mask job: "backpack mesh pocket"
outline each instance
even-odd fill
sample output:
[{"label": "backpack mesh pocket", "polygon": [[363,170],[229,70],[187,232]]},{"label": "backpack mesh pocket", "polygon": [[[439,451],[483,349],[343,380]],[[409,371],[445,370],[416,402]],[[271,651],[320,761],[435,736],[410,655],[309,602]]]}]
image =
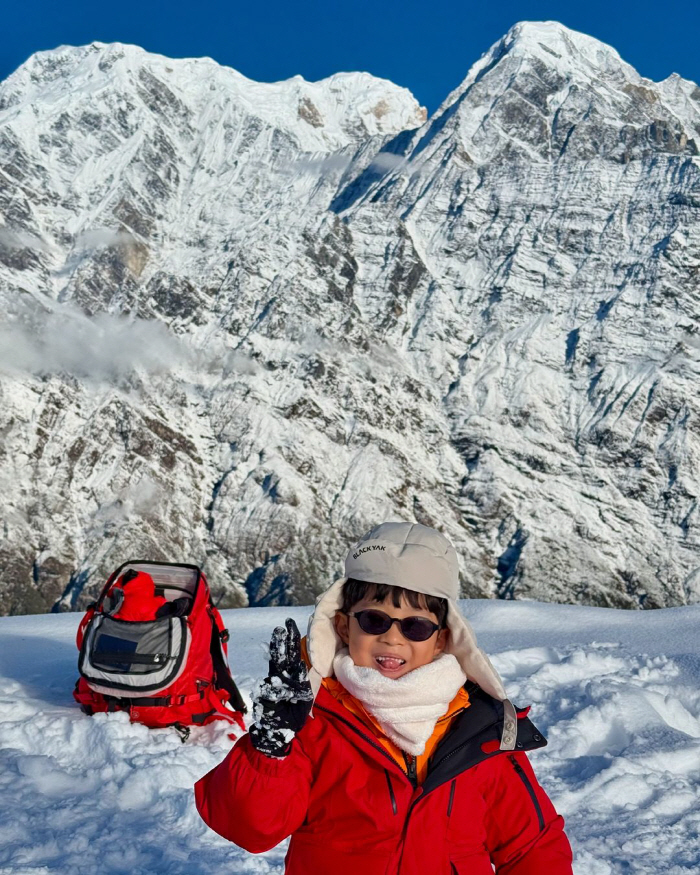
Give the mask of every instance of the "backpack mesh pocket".
[{"label": "backpack mesh pocket", "polygon": [[79,661],[79,669],[82,676],[93,686],[97,684],[104,689],[111,688],[123,695],[138,695],[163,689],[176,679],[184,664],[189,643],[189,636],[185,619],[178,617],[168,617],[148,622],[130,622],[103,615],[96,615],[85,637]]}]

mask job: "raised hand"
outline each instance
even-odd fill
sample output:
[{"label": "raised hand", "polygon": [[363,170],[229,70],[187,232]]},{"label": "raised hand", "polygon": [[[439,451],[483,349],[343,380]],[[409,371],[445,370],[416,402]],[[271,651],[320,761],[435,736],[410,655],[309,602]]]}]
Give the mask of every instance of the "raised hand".
[{"label": "raised hand", "polygon": [[296,732],[302,728],[310,712],[313,702],[313,695],[307,675],[306,667],[301,656],[301,640],[299,631],[294,621],[289,617],[285,623],[286,628],[278,627],[273,631],[270,644],[269,675],[261,682],[253,704],[253,722],[249,731],[251,742],[256,749],[268,756],[284,757],[291,751],[291,744]]}]

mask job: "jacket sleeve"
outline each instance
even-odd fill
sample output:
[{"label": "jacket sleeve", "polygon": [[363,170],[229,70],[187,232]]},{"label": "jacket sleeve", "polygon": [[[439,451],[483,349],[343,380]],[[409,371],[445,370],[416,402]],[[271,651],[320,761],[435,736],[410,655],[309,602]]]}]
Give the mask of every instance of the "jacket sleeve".
[{"label": "jacket sleeve", "polygon": [[303,822],[307,812],[312,773],[311,764],[298,743],[294,741],[290,754],[284,759],[269,758],[255,750],[247,734],[239,740],[221,763],[196,783],[195,788],[196,806],[203,820],[217,833],[252,853],[260,853],[270,849],[294,832]]},{"label": "jacket sleeve", "polygon": [[487,809],[486,824],[488,850],[497,875],[572,875],[572,854],[569,842],[563,830],[564,820],[556,811],[551,801],[536,779],[526,753],[501,754],[488,761],[491,767],[484,783],[484,795]]}]

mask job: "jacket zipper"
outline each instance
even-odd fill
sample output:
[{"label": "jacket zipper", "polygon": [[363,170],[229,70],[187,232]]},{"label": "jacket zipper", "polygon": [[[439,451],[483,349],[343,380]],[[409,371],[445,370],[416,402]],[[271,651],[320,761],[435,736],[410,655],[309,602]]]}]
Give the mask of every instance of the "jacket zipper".
[{"label": "jacket zipper", "polygon": [[544,830],[545,824],[543,814],[533,786],[524,770],[517,760],[515,756],[511,754],[508,758],[511,762],[516,772],[522,781],[534,805],[537,814],[540,832]]},{"label": "jacket zipper", "polygon": [[403,756],[406,766],[406,772],[409,779],[415,788],[417,785],[417,775],[416,758],[413,756],[402,751]]},{"label": "jacket zipper", "polygon": [[392,806],[393,814],[397,816],[397,804],[393,789],[393,786],[391,782],[391,778],[388,769],[385,769],[385,773],[390,796]]},{"label": "jacket zipper", "polygon": [[448,819],[451,815],[455,792],[456,782],[456,778],[451,781],[451,786],[448,804],[447,813]]},{"label": "jacket zipper", "polygon": [[[438,761],[433,768],[435,768],[440,765],[451,757],[464,747],[470,743],[472,739],[470,738],[461,744],[451,752]],[[408,810],[406,817],[409,818],[416,804],[428,794],[424,792],[412,802]],[[495,721],[492,725],[496,725],[499,721]],[[431,789],[427,793],[433,792]]]}]

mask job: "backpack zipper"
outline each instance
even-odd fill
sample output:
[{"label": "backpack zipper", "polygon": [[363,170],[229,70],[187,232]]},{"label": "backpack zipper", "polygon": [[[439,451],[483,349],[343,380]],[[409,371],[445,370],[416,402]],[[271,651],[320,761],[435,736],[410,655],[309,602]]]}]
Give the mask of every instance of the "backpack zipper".
[{"label": "backpack zipper", "polygon": [[541,808],[534,789],[526,773],[513,754],[509,754],[508,758],[511,762],[516,772],[522,781],[533,803],[537,814],[540,832],[544,830],[545,826],[545,822]]}]

